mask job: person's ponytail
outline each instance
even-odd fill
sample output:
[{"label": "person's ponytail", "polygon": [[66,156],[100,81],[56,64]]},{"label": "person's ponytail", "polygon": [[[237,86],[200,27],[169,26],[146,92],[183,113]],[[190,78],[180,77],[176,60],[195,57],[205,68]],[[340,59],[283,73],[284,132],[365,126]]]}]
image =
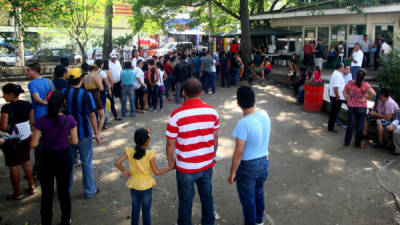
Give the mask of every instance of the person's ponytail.
[{"label": "person's ponytail", "polygon": [[135,148],[134,159],[139,160],[144,157],[146,153],[146,148],[145,150],[144,146],[149,139],[150,138],[149,131],[143,128],[141,128],[136,130],[134,136],[134,140],[136,144]]},{"label": "person's ponytail", "polygon": [[61,92],[57,91],[51,95],[51,96],[48,102],[47,113],[46,117],[51,118],[59,118],[58,113],[59,115],[60,110],[63,105],[65,101],[65,97],[64,96]]}]

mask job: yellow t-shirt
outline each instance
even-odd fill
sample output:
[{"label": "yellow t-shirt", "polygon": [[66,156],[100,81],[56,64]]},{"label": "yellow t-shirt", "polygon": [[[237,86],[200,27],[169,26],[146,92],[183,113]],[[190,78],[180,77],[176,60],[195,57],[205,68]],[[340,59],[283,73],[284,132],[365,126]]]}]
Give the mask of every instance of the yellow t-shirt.
[{"label": "yellow t-shirt", "polygon": [[135,151],[135,149],[127,147],[125,150],[129,160],[131,177],[129,179],[126,184],[129,188],[137,190],[146,190],[154,186],[156,183],[152,175],[153,172],[150,163],[151,159],[152,159],[156,156],[156,152],[151,150],[147,150],[145,155],[139,160],[133,158]]}]

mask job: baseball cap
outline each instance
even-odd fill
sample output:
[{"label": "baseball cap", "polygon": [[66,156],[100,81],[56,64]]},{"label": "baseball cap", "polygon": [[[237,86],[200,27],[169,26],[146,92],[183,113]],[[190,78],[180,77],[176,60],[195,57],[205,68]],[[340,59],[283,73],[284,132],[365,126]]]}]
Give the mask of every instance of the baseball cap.
[{"label": "baseball cap", "polygon": [[112,52],[110,55],[110,58],[117,58],[118,57],[116,53]]},{"label": "baseball cap", "polygon": [[77,79],[81,77],[82,73],[80,68],[72,68],[70,69],[69,69],[68,73],[68,77],[71,79]]}]

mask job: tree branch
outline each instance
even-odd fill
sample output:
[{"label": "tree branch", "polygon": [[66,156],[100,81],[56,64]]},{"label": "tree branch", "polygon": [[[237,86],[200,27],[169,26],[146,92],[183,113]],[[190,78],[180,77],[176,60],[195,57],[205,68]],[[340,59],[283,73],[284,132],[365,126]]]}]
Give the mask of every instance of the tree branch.
[{"label": "tree branch", "polygon": [[231,16],[239,20],[240,20],[240,15],[237,14],[233,12],[227,8],[220,2],[216,0],[211,0],[214,4],[222,10],[229,14]]},{"label": "tree branch", "polygon": [[280,1],[278,0],[274,0],[274,1],[271,6],[269,10],[269,12],[272,12],[276,6],[276,4]]}]

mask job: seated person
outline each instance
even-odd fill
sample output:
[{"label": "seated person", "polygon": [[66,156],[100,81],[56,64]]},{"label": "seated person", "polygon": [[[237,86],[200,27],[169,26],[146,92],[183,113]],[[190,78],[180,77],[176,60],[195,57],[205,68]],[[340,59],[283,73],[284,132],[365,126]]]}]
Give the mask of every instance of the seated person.
[{"label": "seated person", "polygon": [[265,75],[269,74],[272,70],[272,66],[269,58],[267,56],[265,59],[264,57],[263,64],[262,62],[261,66],[263,70]]},{"label": "seated person", "polygon": [[300,75],[298,79],[294,82],[292,86],[293,86],[295,96],[298,96],[299,92],[299,87],[300,87],[305,84],[306,77],[306,73],[307,69],[306,67],[301,67],[300,69],[300,73],[299,73]]},{"label": "seated person", "polygon": [[288,75],[287,86],[290,87],[291,81],[294,81],[296,77],[297,71],[297,66],[295,61],[291,60],[288,68]]},{"label": "seated person", "polygon": [[396,156],[399,156],[400,154],[400,110],[398,110],[397,115],[395,119],[386,129],[389,132],[393,132],[393,142],[395,149],[395,150],[392,154]]},{"label": "seated person", "polygon": [[259,82],[264,80],[264,72],[260,67],[256,67],[254,62],[250,62],[248,67],[246,68],[244,73],[245,77],[249,82],[250,83],[253,81]]},{"label": "seated person", "polygon": [[369,112],[365,121],[364,130],[363,134],[366,136],[368,135],[368,131],[369,125],[375,125],[376,123],[379,138],[375,145],[376,148],[382,148],[384,129],[391,124],[397,114],[399,107],[397,103],[391,98],[389,94],[389,90],[385,88],[382,88],[379,98],[377,112],[372,110]]},{"label": "seated person", "polygon": [[313,75],[313,71],[311,70],[306,70],[305,72],[301,74],[301,79],[303,80],[302,84],[298,87],[298,98],[296,102],[297,105],[299,105],[303,104],[304,101],[305,87],[304,88],[305,83],[310,82],[312,82]]},{"label": "seated person", "polygon": [[314,81],[317,82],[322,82],[321,77],[322,77],[322,73],[320,68],[318,67],[320,66],[316,66],[314,72]]}]

